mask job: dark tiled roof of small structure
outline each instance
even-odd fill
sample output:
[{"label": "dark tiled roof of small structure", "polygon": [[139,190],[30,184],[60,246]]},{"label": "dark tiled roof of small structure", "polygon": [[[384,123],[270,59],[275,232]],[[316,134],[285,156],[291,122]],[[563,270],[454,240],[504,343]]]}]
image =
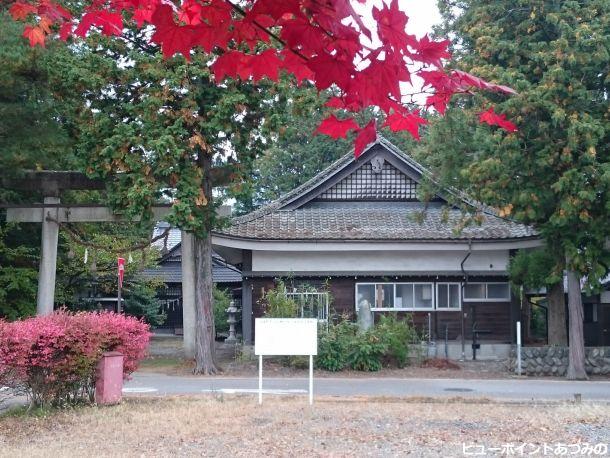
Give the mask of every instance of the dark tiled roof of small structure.
[{"label": "dark tiled roof of small structure", "polygon": [[454,230],[463,222],[465,217],[461,211],[434,206],[424,210],[424,204],[398,203],[377,203],[373,206],[365,203],[354,203],[350,205],[334,203],[285,211],[281,210],[267,213],[256,218],[235,224],[223,231],[224,235],[248,239],[282,240],[454,240],[511,239],[536,236],[535,232],[527,226],[502,219],[492,215],[483,215],[482,225],[471,223],[460,231]]},{"label": "dark tiled roof of small structure", "polygon": [[[532,228],[497,216],[492,210],[474,202],[458,190],[444,189],[445,194],[450,194],[465,203],[483,209],[481,224],[471,224],[459,231],[455,230],[465,218],[461,211],[432,204],[423,212],[424,204],[416,202],[310,202],[297,208],[287,208],[297,199],[311,192],[353,162],[353,153],[348,153],[310,180],[273,202],[249,214],[232,219],[232,225],[221,230],[217,234],[234,238],[265,240],[377,240],[406,241],[426,240],[503,240],[532,237],[538,235]],[[417,174],[433,179],[431,172],[382,137],[367,149],[380,145],[399,158]]]},{"label": "dark tiled roof of small structure", "polygon": [[153,230],[152,237],[154,238],[161,235],[169,228],[169,230],[166,243],[165,237],[155,241],[152,245],[161,250],[167,247],[167,250],[171,250],[177,245],[181,242],[181,233],[180,229],[173,227],[170,228],[170,224],[164,221],[159,221],[155,226]]},{"label": "dark tiled roof of small structure", "polygon": [[[165,283],[182,283],[181,260],[180,252],[177,255],[163,259],[160,264],[152,268],[144,269],[141,274],[143,278],[152,279],[154,278],[159,279]],[[235,267],[226,263],[223,259],[216,255],[213,260],[212,271],[213,282],[221,284],[226,283],[238,283],[242,281],[242,276],[240,271]]]}]

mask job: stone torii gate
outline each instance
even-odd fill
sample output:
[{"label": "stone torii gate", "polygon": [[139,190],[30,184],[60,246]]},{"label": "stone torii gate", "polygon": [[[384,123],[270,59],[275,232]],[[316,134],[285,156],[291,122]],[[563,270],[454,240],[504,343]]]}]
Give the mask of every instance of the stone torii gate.
[{"label": "stone torii gate", "polygon": [[[38,280],[37,301],[37,315],[46,315],[53,312],[55,291],[59,224],[70,222],[113,222],[130,221],[106,206],[96,205],[79,205],[61,204],[60,195],[63,190],[103,190],[107,187],[105,181],[89,179],[83,173],[64,171],[30,171],[22,179],[1,179],[2,187],[18,190],[30,191],[34,190],[42,193],[43,204],[0,205],[6,209],[6,221],[22,223],[42,223],[41,255]],[[182,264],[183,326],[183,344],[186,357],[193,357],[195,352],[195,274],[194,235],[182,230]],[[152,206],[154,220],[160,220],[170,212],[171,204]],[[219,213],[225,217],[230,213],[229,207],[220,207]],[[222,170],[214,175],[221,178]]]}]

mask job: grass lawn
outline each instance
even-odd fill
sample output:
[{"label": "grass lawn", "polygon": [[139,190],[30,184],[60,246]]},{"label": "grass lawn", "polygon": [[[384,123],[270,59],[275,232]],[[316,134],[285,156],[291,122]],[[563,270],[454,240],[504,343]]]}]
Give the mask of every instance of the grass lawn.
[{"label": "grass lawn", "polygon": [[[410,454],[414,456],[463,456],[463,445],[481,444],[487,447],[501,447],[505,444],[574,444],[580,441],[593,444],[610,442],[610,406],[589,404],[541,406],[451,402],[429,403],[414,401],[374,399],[353,399],[349,401],[322,398],[310,409],[304,397],[292,398],[267,396],[262,407],[257,405],[255,397],[221,396],[150,398],[131,398],[114,407],[86,407],[60,412],[33,415],[13,414],[0,418],[0,457],[123,456],[203,456],[392,456]],[[487,456],[496,454],[487,449]]]}]

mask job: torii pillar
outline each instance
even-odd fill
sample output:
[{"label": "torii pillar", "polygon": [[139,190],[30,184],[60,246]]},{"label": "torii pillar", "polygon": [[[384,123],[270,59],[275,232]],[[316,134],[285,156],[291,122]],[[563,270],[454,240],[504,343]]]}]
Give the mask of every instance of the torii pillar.
[{"label": "torii pillar", "polygon": [[196,326],[195,288],[195,274],[194,237],[192,233],[182,230],[181,233],[181,262],[182,284],[182,300],[183,322],[183,347],[185,358],[195,358]]},{"label": "torii pillar", "polygon": [[[53,313],[56,275],[59,223],[72,222],[112,222],[127,221],[124,217],[113,213],[112,209],[104,206],[60,205],[60,193],[65,190],[104,190],[107,183],[103,180],[87,178],[83,173],[68,171],[27,171],[25,176],[17,179],[0,177],[0,186],[20,190],[40,190],[44,198],[43,204],[19,205],[3,205],[7,210],[6,222],[21,222],[42,223],[41,257],[39,270],[37,298],[37,315],[47,315]],[[190,233],[182,231],[182,242],[183,340],[185,356],[194,358],[195,350],[196,321],[195,306],[195,277],[194,236]],[[212,177],[217,186],[228,183],[233,172],[230,166],[212,169]],[[153,206],[152,210],[155,219],[161,219],[169,213],[171,204]],[[217,210],[221,216],[230,216],[230,207],[221,207]]]},{"label": "torii pillar", "polygon": [[[48,315],[53,313],[56,277],[57,253],[58,248],[59,220],[59,209],[57,206],[60,202],[59,197],[49,197],[44,197],[44,204],[56,205],[54,208],[43,208],[42,227],[41,256],[39,267],[39,280],[37,294],[37,315]],[[52,222],[47,217],[53,218]]]}]

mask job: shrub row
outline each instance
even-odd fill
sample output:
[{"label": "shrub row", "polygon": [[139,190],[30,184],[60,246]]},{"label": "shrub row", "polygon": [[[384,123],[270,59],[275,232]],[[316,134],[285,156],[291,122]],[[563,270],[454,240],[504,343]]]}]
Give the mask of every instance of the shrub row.
[{"label": "shrub row", "polygon": [[124,355],[124,377],[128,377],[136,368],[145,355],[150,337],[149,327],[146,323],[135,318],[109,312],[88,312],[72,313],[60,311],[51,315],[31,318],[13,322],[0,321],[0,384],[25,392],[35,405],[58,405],[86,400],[93,401],[97,365],[103,353],[109,351],[118,351]]},{"label": "shrub row", "polygon": [[409,345],[418,341],[419,337],[416,330],[410,321],[398,319],[392,315],[388,316],[381,316],[378,323],[372,328],[364,332],[360,331],[357,324],[344,320],[336,324],[329,324],[328,328],[319,333],[318,354],[316,358],[316,364],[319,368],[330,371],[339,371],[348,367],[355,370],[364,371],[378,371],[384,366],[392,366],[403,367],[409,363]]}]

